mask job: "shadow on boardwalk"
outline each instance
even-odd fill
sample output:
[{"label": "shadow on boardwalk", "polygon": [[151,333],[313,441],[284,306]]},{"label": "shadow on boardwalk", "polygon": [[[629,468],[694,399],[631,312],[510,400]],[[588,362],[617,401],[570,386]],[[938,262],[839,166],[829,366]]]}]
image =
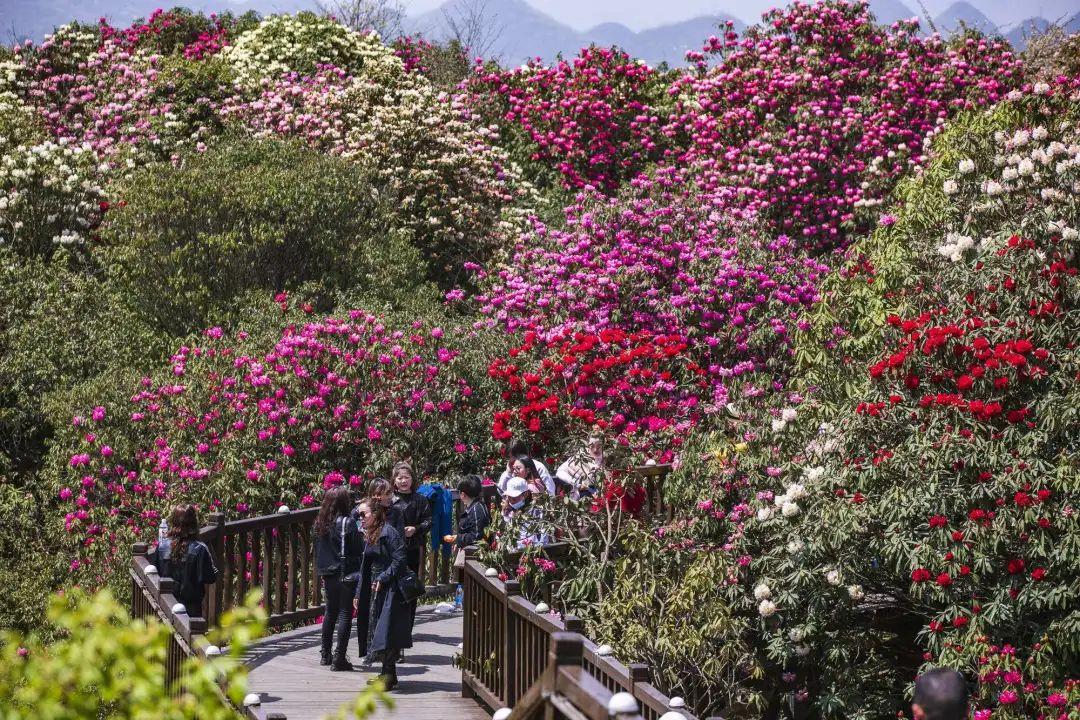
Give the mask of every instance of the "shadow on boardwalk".
[{"label": "shadow on boardwalk", "polygon": [[[312,626],[269,637],[255,644],[247,654],[250,691],[260,693],[264,711],[284,713],[289,720],[314,720],[330,714],[352,700],[379,668],[359,668],[353,672],[332,672],[319,664],[320,627]],[[375,717],[408,720],[486,720],[490,717],[475,701],[461,698],[460,671],[452,665],[451,659],[462,639],[462,614],[441,615],[431,612],[429,608],[421,608],[417,615],[413,647],[398,666],[399,685],[391,695],[396,699],[393,712],[381,706]],[[350,657],[356,662],[356,636],[350,639]]]}]

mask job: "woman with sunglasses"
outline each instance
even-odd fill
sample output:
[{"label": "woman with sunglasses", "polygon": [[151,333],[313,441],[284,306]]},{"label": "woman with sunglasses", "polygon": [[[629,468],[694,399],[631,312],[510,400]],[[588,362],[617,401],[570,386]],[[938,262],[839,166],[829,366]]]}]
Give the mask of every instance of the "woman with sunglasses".
[{"label": "woman with sunglasses", "polygon": [[407,571],[405,543],[401,535],[387,520],[387,508],[370,498],[361,502],[356,512],[365,538],[361,577],[353,604],[357,611],[360,651],[370,662],[381,661],[381,679],[388,691],[397,685],[396,665],[400,651],[411,646],[409,605],[405,603],[398,587],[398,581]]}]

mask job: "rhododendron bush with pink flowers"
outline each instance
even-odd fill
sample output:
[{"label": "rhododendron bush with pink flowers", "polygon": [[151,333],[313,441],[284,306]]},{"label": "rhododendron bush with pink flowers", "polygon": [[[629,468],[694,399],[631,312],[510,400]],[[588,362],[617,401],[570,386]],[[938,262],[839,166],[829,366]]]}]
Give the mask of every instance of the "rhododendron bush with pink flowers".
[{"label": "rhododendron bush with pink flowers", "polygon": [[[128,27],[73,25],[0,54],[0,551],[25,553],[35,574],[0,565],[0,624],[32,626],[49,590],[70,583],[122,587],[128,546],[151,536],[168,505],[183,501],[236,517],[316,504],[327,486],[358,485],[408,456],[432,479],[451,482],[462,471],[498,472],[502,442],[521,437],[560,462],[591,432],[602,433],[613,475],[594,498],[541,503],[554,530],[575,540],[565,564],[525,562],[530,587],[561,577],[557,598],[625,661],[649,661],[663,690],[687,698],[699,716],[894,718],[924,663],[951,663],[976,680],[978,718],[1076,718],[1080,699],[1080,585],[1077,263],[1080,131],[1071,61],[1040,56],[1033,70],[1002,41],[969,32],[943,39],[908,22],[879,27],[864,4],[833,1],[774,9],[742,36],[723,26],[683,68],[657,70],[608,47],[510,70],[417,37],[386,43],[310,13],[262,18],[160,11]],[[673,463],[660,507],[626,468],[648,460]]]}]

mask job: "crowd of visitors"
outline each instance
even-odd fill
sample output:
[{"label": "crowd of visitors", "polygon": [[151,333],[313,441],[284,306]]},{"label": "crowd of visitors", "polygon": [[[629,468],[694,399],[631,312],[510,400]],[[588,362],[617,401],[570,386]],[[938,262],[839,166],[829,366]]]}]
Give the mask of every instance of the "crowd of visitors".
[{"label": "crowd of visitors", "polygon": [[[325,602],[321,639],[321,664],[336,672],[355,669],[346,653],[355,615],[360,663],[380,667],[379,677],[389,690],[397,684],[396,666],[412,643],[418,593],[407,589],[419,582],[424,546],[435,524],[433,509],[450,498],[441,488],[418,489],[416,473],[407,461],[393,466],[389,480],[376,476],[357,498],[347,486],[327,489],[313,527],[316,571],[322,582]],[[516,546],[549,543],[536,499],[563,493],[577,499],[596,493],[604,471],[603,447],[599,437],[587,438],[552,475],[545,463],[521,440],[506,444],[506,465],[494,484],[474,474],[466,475],[456,483],[461,506],[456,531],[443,534],[440,539],[454,549],[456,570],[464,566],[464,548],[481,541],[492,521],[489,505],[499,509],[503,521],[515,529],[511,542]],[[152,559],[163,577],[174,578],[177,598],[194,614],[202,613],[206,585],[216,582],[217,570],[211,550],[198,539],[199,523],[196,507],[188,505],[173,508],[167,522],[163,521]]]}]

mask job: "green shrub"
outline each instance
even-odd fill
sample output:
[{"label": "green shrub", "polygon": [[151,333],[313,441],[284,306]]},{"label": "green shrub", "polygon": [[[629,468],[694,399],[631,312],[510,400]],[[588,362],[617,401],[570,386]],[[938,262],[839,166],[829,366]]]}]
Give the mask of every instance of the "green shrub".
[{"label": "green shrub", "polygon": [[109,275],[153,325],[177,336],[203,328],[221,318],[237,299],[253,291],[268,293],[293,290],[306,283],[327,295],[343,290],[362,289],[365,296],[381,302],[419,291],[423,262],[409,244],[406,232],[387,224],[381,188],[366,172],[338,158],[326,157],[293,142],[226,138],[205,153],[185,156],[178,165],[156,165],[134,173],[117,192],[124,201],[102,229],[103,250],[99,256]]}]

